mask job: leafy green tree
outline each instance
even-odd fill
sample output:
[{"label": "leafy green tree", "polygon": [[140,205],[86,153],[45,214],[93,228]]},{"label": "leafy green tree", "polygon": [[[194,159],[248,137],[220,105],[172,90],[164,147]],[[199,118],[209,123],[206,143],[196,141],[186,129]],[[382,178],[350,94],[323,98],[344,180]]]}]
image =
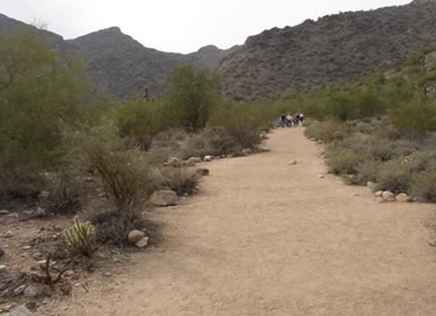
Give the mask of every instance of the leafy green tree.
[{"label": "leafy green tree", "polygon": [[211,109],[219,102],[218,82],[217,78],[206,71],[194,69],[191,65],[185,65],[177,68],[170,80],[169,100],[167,110],[167,119],[171,121],[167,124],[185,128],[194,131],[205,127],[208,120]]},{"label": "leafy green tree", "polygon": [[165,123],[162,117],[162,107],[160,102],[156,101],[131,101],[121,106],[116,113],[116,121],[120,132],[120,136],[129,138],[130,141],[134,143],[133,145],[138,146],[145,150],[147,150],[151,144],[152,138],[164,128],[163,123]]},{"label": "leafy green tree", "polygon": [[0,184],[0,193],[6,191],[20,191],[20,189],[14,189],[11,180],[20,188],[30,178],[36,177],[44,170],[52,168],[62,156],[62,130],[65,125],[77,124],[80,114],[80,104],[86,88],[80,64],[66,59],[61,60],[57,53],[46,46],[43,39],[33,32],[28,32],[0,38]]}]

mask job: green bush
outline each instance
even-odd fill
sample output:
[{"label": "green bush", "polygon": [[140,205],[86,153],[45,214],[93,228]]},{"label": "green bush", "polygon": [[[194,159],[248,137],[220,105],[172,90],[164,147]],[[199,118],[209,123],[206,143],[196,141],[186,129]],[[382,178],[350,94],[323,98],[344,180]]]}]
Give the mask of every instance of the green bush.
[{"label": "green bush", "polygon": [[217,78],[208,72],[203,70],[197,70],[193,67],[188,65],[178,67],[170,79],[169,84],[168,102],[166,106],[164,114],[168,127],[181,127],[192,131],[196,131],[205,127],[209,117],[211,109],[219,102],[218,83]]},{"label": "green bush", "polygon": [[243,148],[235,138],[231,136],[227,130],[221,127],[216,127],[214,128],[207,128],[200,132],[192,135],[185,140],[181,145],[180,152],[181,150],[181,158],[186,159],[190,157],[202,157],[206,155],[210,155],[217,156],[225,154],[237,154],[241,152]]},{"label": "green bush", "polygon": [[65,154],[62,147],[64,127],[77,124],[82,116],[82,109],[79,105],[87,91],[85,84],[83,68],[78,63],[65,59],[61,60],[58,55],[44,44],[44,40],[36,34],[30,32],[6,37],[0,36],[0,160],[0,195],[17,196],[35,195],[41,189],[40,184],[44,185],[43,172],[55,170]]},{"label": "green bush", "polygon": [[356,174],[353,178],[353,184],[364,185],[366,185],[369,181],[374,182],[376,183],[379,170],[381,163],[380,161],[372,160],[363,160],[356,168]]},{"label": "green bush", "polygon": [[414,197],[422,199],[429,202],[436,202],[436,172],[433,168],[433,170],[421,173],[414,176],[411,185],[411,192]]},{"label": "green bush", "polygon": [[321,141],[325,143],[328,143],[342,139],[348,135],[346,127],[343,123],[333,120],[328,120],[324,121],[313,121],[307,126],[305,130],[305,135],[310,138]]},{"label": "green bush", "polygon": [[48,191],[49,196],[40,202],[42,207],[46,209],[51,213],[63,215],[68,214],[74,214],[78,212],[82,205],[81,197],[82,185],[79,175],[71,171],[66,166],[66,169],[54,174],[47,180],[47,184],[44,188]]},{"label": "green bush", "polygon": [[391,112],[390,116],[394,126],[404,133],[407,136],[414,138],[420,138],[427,133],[436,130],[436,104],[433,102],[423,98],[416,97],[412,100],[401,103],[399,107]]},{"label": "green bush", "polygon": [[222,105],[213,112],[208,125],[211,127],[223,128],[230,137],[234,139],[235,143],[244,149],[256,149],[262,141],[262,132],[270,128],[271,120],[267,117],[265,117],[257,107],[251,107],[250,104],[230,104]]},{"label": "green bush", "polygon": [[153,101],[132,101],[120,106],[116,113],[115,117],[121,137],[125,137],[128,138],[131,144],[144,150],[148,150],[152,142],[154,136],[164,129],[163,123],[165,123],[162,111],[163,111],[162,106],[159,102]]},{"label": "green bush", "polygon": [[409,193],[413,174],[411,169],[405,161],[401,159],[396,159],[383,163],[380,167],[379,172],[377,178],[377,182],[379,189],[383,190],[387,190],[391,191],[395,193]]},{"label": "green bush", "polygon": [[334,148],[329,149],[326,156],[329,169],[331,173],[342,175],[356,174],[358,165],[363,162],[365,158],[362,154],[346,148],[332,147]]},{"label": "green bush", "polygon": [[96,238],[98,242],[112,244],[121,247],[127,245],[128,240],[127,239],[128,233],[133,230],[143,230],[145,226],[145,221],[140,209],[141,208],[125,206],[127,207],[108,210],[87,210],[86,215],[87,219],[96,227]]},{"label": "green bush", "polygon": [[82,164],[81,169],[95,171],[104,186],[105,192],[110,196],[116,207],[122,209],[142,202],[147,196],[153,192],[155,185],[152,180],[149,163],[144,155],[139,150],[128,150],[119,138],[117,129],[112,125],[109,124],[93,128],[76,137],[75,141],[78,142],[78,161]]},{"label": "green bush", "polygon": [[191,195],[195,193],[198,189],[199,183],[200,178],[196,172],[190,169],[182,168],[165,168],[161,170],[162,174],[162,185],[176,192],[178,196]]}]

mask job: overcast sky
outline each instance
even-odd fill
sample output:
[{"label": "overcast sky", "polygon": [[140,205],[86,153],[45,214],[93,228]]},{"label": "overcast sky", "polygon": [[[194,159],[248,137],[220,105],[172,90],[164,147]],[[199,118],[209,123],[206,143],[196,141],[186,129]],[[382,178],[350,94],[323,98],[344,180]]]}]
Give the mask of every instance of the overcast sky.
[{"label": "overcast sky", "polygon": [[112,26],[119,26],[123,32],[130,35],[146,46],[161,50],[186,53],[194,51],[203,46],[211,44],[224,48],[243,43],[248,36],[257,34],[266,29],[298,24],[309,18],[315,19],[323,15],[353,10],[370,9],[386,6],[407,4],[412,0],[269,0],[0,0],[0,12],[14,18],[28,23],[45,24],[48,29],[70,39],[98,30]]}]

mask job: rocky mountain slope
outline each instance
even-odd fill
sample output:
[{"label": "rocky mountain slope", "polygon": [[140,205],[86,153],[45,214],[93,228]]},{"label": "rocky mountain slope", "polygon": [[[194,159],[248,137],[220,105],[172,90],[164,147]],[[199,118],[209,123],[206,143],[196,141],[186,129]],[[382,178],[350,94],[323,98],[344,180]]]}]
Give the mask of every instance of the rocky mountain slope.
[{"label": "rocky mountain slope", "polygon": [[168,77],[175,69],[178,64],[191,64],[197,67],[215,70],[223,57],[227,54],[227,51],[221,50],[214,46],[208,46],[201,49],[197,52],[186,55],[173,53],[168,53],[145,47],[129,36],[122,33],[119,28],[114,27],[86,35],[73,40],[67,41],[71,46],[78,50],[88,63],[88,72],[97,84],[99,90],[122,98],[129,97],[141,97],[144,93],[144,88],[148,89],[151,96],[158,96],[164,93]]},{"label": "rocky mountain slope", "polygon": [[436,2],[432,0],[418,0],[408,5],[363,12],[351,12],[323,17],[316,21],[308,20],[298,26],[272,29],[247,39],[246,43],[224,59],[218,70],[222,74],[224,94],[237,99],[252,99],[277,96],[293,89],[305,89],[340,81],[350,80],[371,71],[387,69],[402,62],[412,53],[436,41]]},{"label": "rocky mountain slope", "polygon": [[[291,91],[311,88],[336,82],[351,80],[372,71],[383,71],[401,63],[411,54],[436,42],[436,0],[415,0],[410,5],[383,8],[371,11],[348,12],[324,17],[316,21],[308,20],[294,27],[275,28],[248,38],[244,45],[227,50],[221,50],[214,46],[207,46],[194,53],[187,55],[163,52],[145,47],[115,27],[92,33],[73,40],[65,41],[58,35],[50,32],[40,31],[57,50],[80,52],[87,63],[90,77],[94,80],[99,91],[123,98],[132,97],[141,97],[147,87],[151,96],[158,96],[164,94],[168,75],[180,64],[191,64],[199,67],[217,71],[223,79],[223,94],[239,100],[279,96]],[[19,27],[30,26],[0,14],[0,32],[10,32]]]},{"label": "rocky mountain slope", "polygon": [[173,72],[177,65],[184,64],[189,64],[214,71],[218,66],[223,57],[231,51],[221,50],[215,46],[207,46],[196,52],[187,55],[163,52],[151,48],[147,48],[129,36],[123,33],[118,27],[114,27],[92,33],[73,40],[64,40],[61,36],[54,33],[38,29],[32,26],[0,14],[0,33],[9,34],[13,32],[30,29],[39,33],[48,43],[52,47],[63,53],[79,53],[85,60],[89,75],[94,81],[99,92],[122,98],[143,96],[146,87],[149,91],[150,96],[158,96],[164,93],[168,76]]}]

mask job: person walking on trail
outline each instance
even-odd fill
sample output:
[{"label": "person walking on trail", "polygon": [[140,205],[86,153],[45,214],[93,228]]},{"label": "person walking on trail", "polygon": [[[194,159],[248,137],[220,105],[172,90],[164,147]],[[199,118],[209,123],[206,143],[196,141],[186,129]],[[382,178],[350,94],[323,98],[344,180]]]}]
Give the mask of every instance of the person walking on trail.
[{"label": "person walking on trail", "polygon": [[292,115],[288,114],[287,113],[286,119],[287,123],[287,127],[293,127],[294,125],[294,117]]},{"label": "person walking on trail", "polygon": [[280,121],[280,126],[283,128],[287,126],[286,117],[287,116],[283,114],[282,116],[281,114]]},{"label": "person walking on trail", "polygon": [[302,127],[304,123],[304,115],[305,114],[301,113],[299,115],[299,122]]}]

